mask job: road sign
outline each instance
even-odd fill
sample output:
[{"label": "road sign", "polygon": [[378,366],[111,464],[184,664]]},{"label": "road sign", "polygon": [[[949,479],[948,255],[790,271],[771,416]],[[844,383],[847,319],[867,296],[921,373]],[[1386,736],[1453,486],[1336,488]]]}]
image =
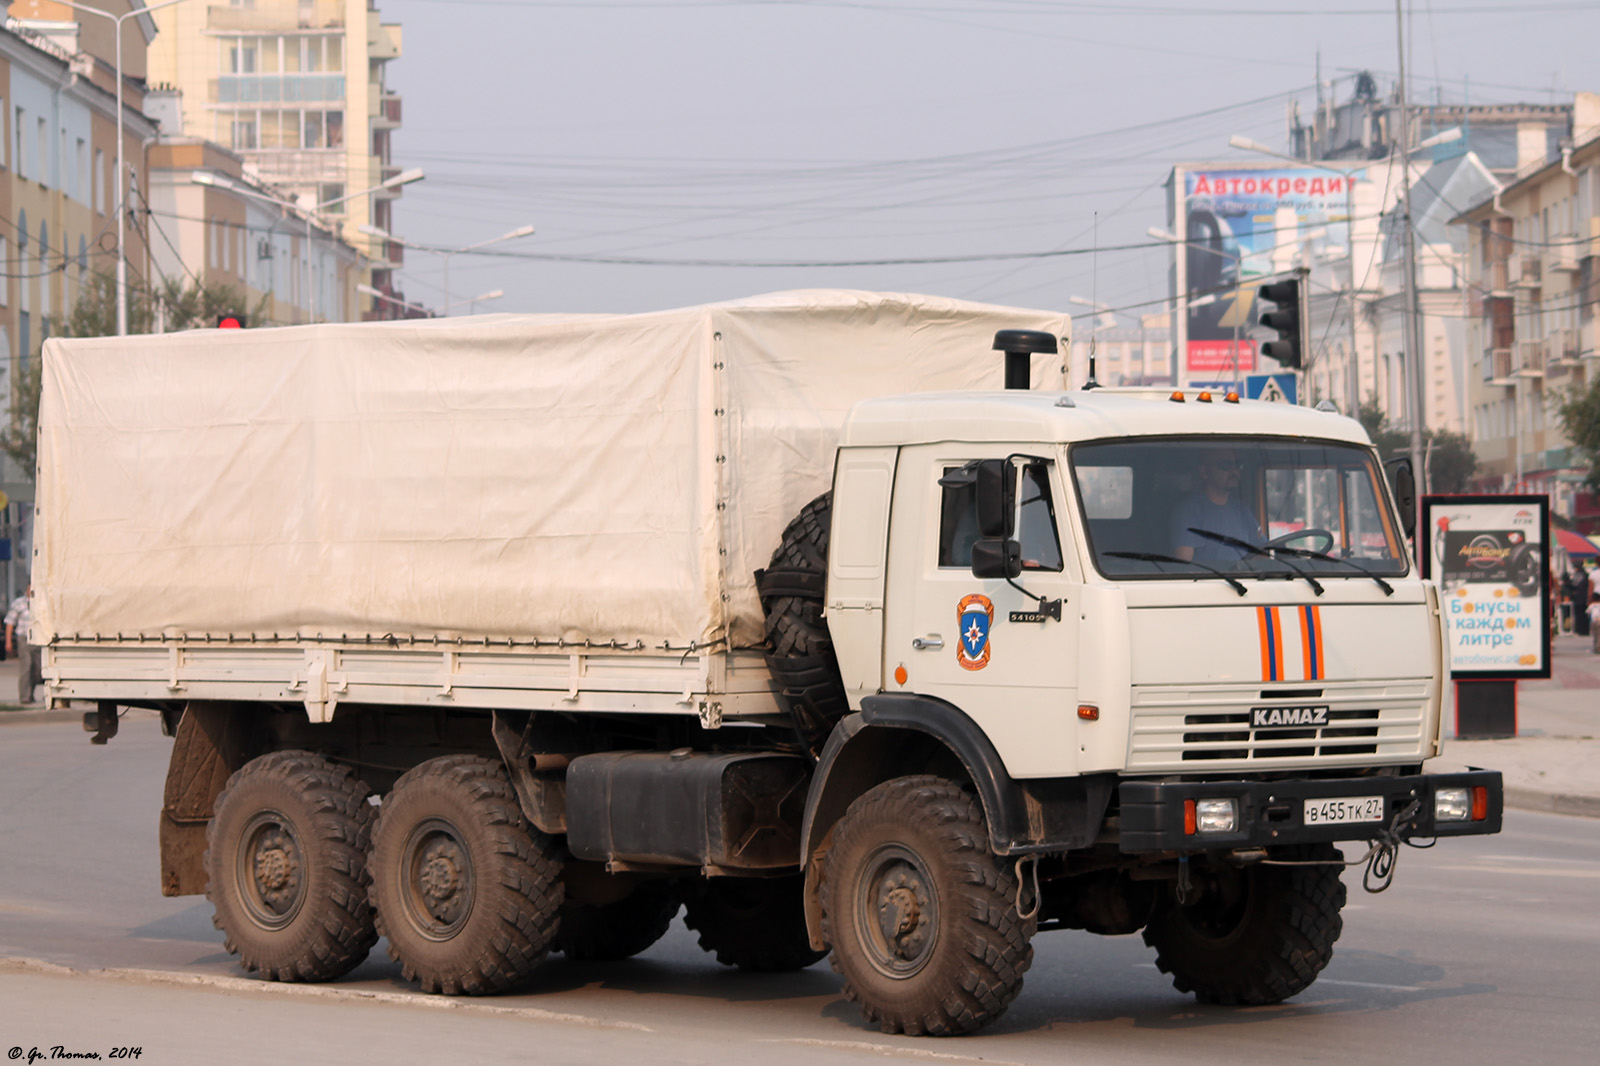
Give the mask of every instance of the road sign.
[{"label": "road sign", "polygon": [[1293,405],[1297,403],[1296,375],[1290,373],[1282,374],[1256,374],[1245,376],[1246,398]]}]

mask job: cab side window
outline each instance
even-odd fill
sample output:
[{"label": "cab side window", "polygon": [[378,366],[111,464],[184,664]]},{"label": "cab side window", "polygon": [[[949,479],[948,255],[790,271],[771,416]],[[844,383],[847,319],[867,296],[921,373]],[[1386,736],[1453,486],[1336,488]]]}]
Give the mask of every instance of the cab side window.
[{"label": "cab side window", "polygon": [[[1050,488],[1048,463],[1029,463],[1021,469],[1016,536],[1021,545],[1024,570],[1057,571],[1062,570],[1062,556]],[[938,566],[942,568],[970,568],[973,543],[979,538],[974,484],[968,483],[942,485]],[[948,467],[943,472],[947,480],[955,481],[964,468]]]}]

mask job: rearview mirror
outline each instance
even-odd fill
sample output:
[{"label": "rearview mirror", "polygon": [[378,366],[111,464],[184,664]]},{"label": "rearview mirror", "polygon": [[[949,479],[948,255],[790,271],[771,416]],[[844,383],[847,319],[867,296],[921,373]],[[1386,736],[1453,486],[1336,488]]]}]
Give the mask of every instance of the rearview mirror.
[{"label": "rearview mirror", "polygon": [[1409,457],[1397,457],[1386,461],[1385,465],[1405,536],[1408,540],[1414,536],[1416,523],[1416,488],[1414,471]]},{"label": "rearview mirror", "polygon": [[1009,539],[1014,531],[1016,488],[1016,469],[1008,460],[984,460],[977,464],[975,497],[979,530],[982,537]]},{"label": "rearview mirror", "polygon": [[1020,543],[1012,539],[984,537],[973,544],[971,571],[976,578],[987,578],[1014,579],[1022,573],[1022,563]]}]

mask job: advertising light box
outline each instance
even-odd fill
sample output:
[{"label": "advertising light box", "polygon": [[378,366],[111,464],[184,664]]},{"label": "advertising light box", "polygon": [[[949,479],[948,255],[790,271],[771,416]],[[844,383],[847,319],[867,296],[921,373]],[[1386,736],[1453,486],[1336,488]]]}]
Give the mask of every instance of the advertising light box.
[{"label": "advertising light box", "polygon": [[1438,581],[1447,626],[1451,674],[1456,680],[1542,678],[1550,677],[1550,615],[1548,555],[1548,496],[1428,496],[1423,498],[1419,548],[1425,576]]}]

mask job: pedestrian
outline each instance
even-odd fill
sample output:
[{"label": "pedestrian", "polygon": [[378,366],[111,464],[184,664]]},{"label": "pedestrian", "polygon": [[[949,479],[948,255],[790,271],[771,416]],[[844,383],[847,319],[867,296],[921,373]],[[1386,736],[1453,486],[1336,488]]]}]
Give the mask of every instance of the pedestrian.
[{"label": "pedestrian", "polygon": [[1592,649],[1595,653],[1600,654],[1600,598],[1590,600],[1588,607],[1588,615],[1592,637]]},{"label": "pedestrian", "polygon": [[8,655],[15,655],[18,660],[18,680],[19,702],[25,705],[34,703],[34,692],[41,679],[41,648],[30,643],[28,638],[31,624],[31,599],[34,590],[30,583],[25,593],[13,601],[4,617],[6,650]]},{"label": "pedestrian", "polygon": [[1551,586],[1550,591],[1552,611],[1552,635],[1558,635],[1571,630],[1571,604],[1569,593],[1571,582],[1571,572],[1564,571],[1558,575],[1552,567],[1550,582]]},{"label": "pedestrian", "polygon": [[1589,636],[1591,628],[1588,608],[1591,601],[1591,591],[1590,575],[1580,560],[1573,576],[1572,602],[1574,633],[1579,636]]}]

